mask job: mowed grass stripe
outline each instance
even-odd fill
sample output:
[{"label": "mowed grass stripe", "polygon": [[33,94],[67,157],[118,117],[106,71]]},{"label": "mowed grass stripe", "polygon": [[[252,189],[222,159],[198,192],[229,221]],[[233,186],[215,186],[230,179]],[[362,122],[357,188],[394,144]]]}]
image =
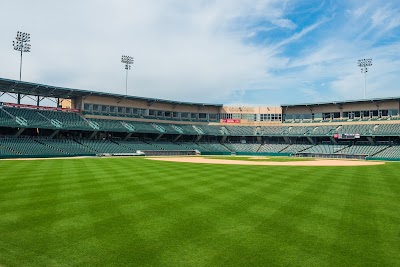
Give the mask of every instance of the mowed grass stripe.
[{"label": "mowed grass stripe", "polygon": [[97,159],[26,161],[0,161],[1,174],[0,179],[0,230],[2,234],[0,241],[0,266],[217,266],[395,266],[400,264],[400,221],[399,164],[393,163],[378,166],[356,167],[303,167],[214,165],[150,161],[143,158],[119,158]]}]

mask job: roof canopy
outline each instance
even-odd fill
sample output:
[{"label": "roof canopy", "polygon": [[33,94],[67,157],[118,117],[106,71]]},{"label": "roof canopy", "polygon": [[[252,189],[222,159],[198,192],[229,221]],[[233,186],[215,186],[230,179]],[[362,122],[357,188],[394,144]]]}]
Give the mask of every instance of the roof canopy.
[{"label": "roof canopy", "polygon": [[40,84],[33,83],[22,81],[0,78],[0,92],[11,93],[16,93],[53,98],[64,98],[68,99],[80,97],[94,96],[109,97],[121,99],[134,100],[140,100],[150,102],[156,102],[172,104],[178,105],[207,106],[218,107],[222,107],[222,104],[211,104],[201,103],[185,102],[151,98],[133,96],[109,93],[76,89],[66,88]]},{"label": "roof canopy", "polygon": [[305,106],[309,107],[312,106],[331,105],[342,105],[346,104],[365,103],[375,103],[389,101],[400,101],[400,97],[391,97],[387,98],[377,98],[371,99],[351,100],[338,101],[326,102],[313,103],[293,104],[282,104],[281,107],[298,107]]}]

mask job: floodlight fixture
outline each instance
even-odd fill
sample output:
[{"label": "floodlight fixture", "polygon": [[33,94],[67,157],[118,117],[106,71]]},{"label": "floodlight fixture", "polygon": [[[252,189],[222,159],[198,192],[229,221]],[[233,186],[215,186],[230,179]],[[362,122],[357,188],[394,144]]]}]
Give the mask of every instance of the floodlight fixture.
[{"label": "floodlight fixture", "polygon": [[364,73],[365,82],[364,83],[364,99],[366,99],[366,90],[367,84],[366,79],[366,75],[368,71],[368,67],[372,66],[372,59],[361,59],[359,60],[358,61],[358,67],[362,68],[361,69],[361,73]]},{"label": "floodlight fixture", "polygon": [[[20,52],[20,68],[19,79],[21,82],[22,72],[22,63],[23,53],[26,53],[31,51],[31,45],[29,44],[30,40],[30,34],[28,33],[18,31],[17,33],[16,40],[13,41],[13,49]],[[20,104],[20,98],[21,100],[20,94],[18,94],[18,104]]]},{"label": "floodlight fixture", "polygon": [[124,55],[122,55],[121,59],[121,63],[123,63],[125,64],[126,76],[126,94],[127,96],[128,80],[128,70],[132,69],[131,68],[131,66],[134,62],[134,58],[130,56]]}]

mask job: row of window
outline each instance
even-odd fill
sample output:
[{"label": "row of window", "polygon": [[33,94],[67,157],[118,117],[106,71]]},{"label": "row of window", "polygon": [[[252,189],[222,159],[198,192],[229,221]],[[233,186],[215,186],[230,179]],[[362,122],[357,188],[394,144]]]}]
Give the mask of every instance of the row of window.
[{"label": "row of window", "polygon": [[146,109],[135,108],[127,107],[113,106],[85,103],[84,106],[84,111],[93,113],[122,115],[127,116],[148,116],[158,118],[162,118],[169,119],[167,118],[180,119],[189,119],[200,120],[215,121],[219,119],[219,114],[200,113],[180,112],[166,111],[162,110]]},{"label": "row of window", "polygon": [[241,119],[251,121],[281,121],[282,117],[282,114],[251,114],[231,113],[223,113],[219,115],[221,119]]},{"label": "row of window", "polygon": [[325,120],[342,119],[340,118],[347,119],[353,119],[376,118],[385,118],[399,115],[399,110],[395,109],[389,110],[382,110],[360,111],[347,111],[342,113],[338,112],[319,113],[305,114],[284,114],[284,121],[291,120]]},{"label": "row of window", "polygon": [[202,120],[207,121],[216,121],[222,119],[241,119],[251,121],[282,121],[282,114],[252,114],[230,113],[213,114],[211,113],[201,113],[179,112],[168,111],[151,109],[142,109],[138,108],[126,107],[103,105],[86,103],[84,105],[84,111],[94,113],[112,114],[128,116],[148,116],[158,118],[162,118],[169,119],[167,118],[180,119]]}]

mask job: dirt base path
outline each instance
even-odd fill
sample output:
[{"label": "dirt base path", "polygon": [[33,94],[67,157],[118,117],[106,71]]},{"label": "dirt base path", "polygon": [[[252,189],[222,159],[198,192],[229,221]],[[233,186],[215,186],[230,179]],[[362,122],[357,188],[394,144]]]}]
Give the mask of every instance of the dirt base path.
[{"label": "dirt base path", "polygon": [[238,160],[214,159],[200,157],[150,157],[146,159],[153,160],[175,162],[193,163],[206,164],[215,164],[236,165],[240,165],[277,166],[363,166],[380,165],[385,164],[385,162],[371,161],[352,160],[332,159],[320,159],[313,161],[303,161],[281,162],[252,161]]}]

